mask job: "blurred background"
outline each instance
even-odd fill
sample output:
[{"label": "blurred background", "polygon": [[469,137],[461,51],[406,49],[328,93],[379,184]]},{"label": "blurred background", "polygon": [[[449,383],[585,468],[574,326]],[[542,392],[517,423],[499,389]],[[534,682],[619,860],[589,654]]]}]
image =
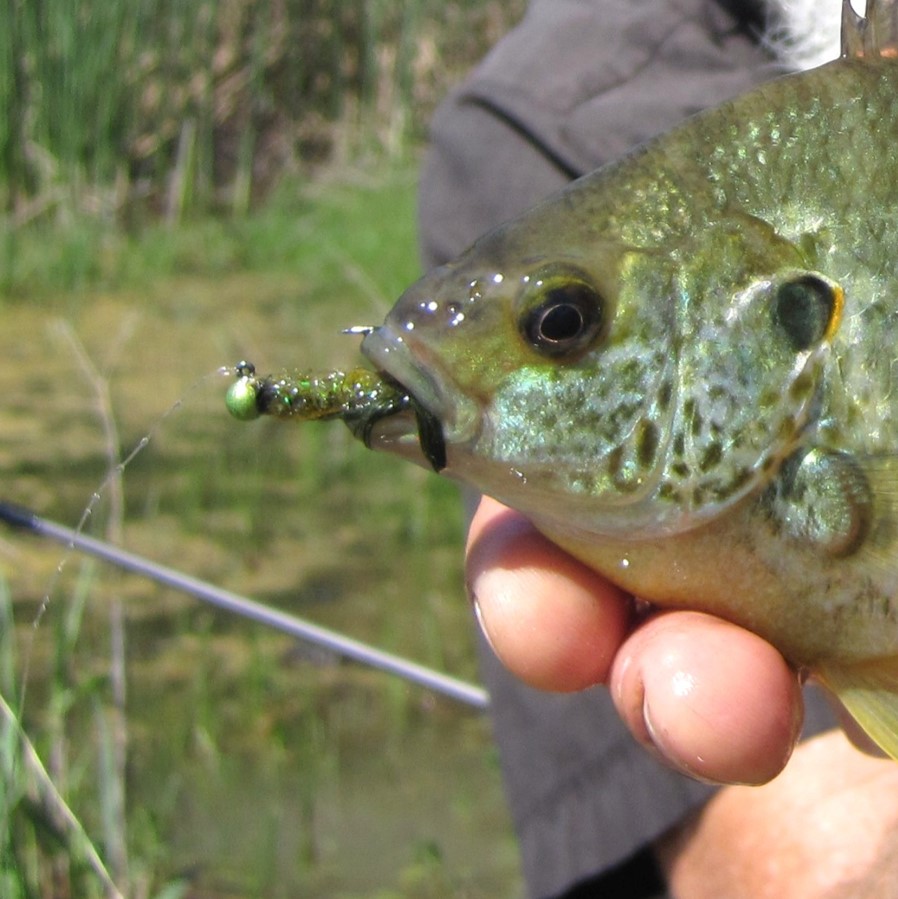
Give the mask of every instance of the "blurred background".
[{"label": "blurred background", "polygon": [[[340,426],[234,422],[223,409],[226,381],[215,369],[248,357],[262,370],[340,368],[357,362],[357,342],[340,329],[378,322],[418,271],[414,211],[417,171],[430,115],[441,98],[523,12],[523,0],[7,0],[0,7],[0,463],[1,497],[176,568],[461,677],[476,680],[472,629],[461,580],[461,511],[454,487],[421,470],[369,453]],[[0,530],[0,897],[24,897],[339,897],[517,897],[523,889],[485,716],[388,676],[363,668],[25,534]]]}]

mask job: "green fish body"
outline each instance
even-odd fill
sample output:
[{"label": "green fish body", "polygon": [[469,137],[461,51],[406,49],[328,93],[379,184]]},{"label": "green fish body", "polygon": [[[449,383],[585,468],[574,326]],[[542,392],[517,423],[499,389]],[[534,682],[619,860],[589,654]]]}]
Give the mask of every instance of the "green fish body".
[{"label": "green fish body", "polygon": [[[481,239],[459,259],[426,276],[403,295],[382,325],[364,336],[362,351],[395,391],[440,424],[446,472],[528,515],[548,537],[621,586],[660,606],[705,610],[744,626],[773,642],[794,665],[809,669],[830,686],[875,740],[898,759],[898,66],[894,0],[879,0],[861,21],[846,7],[842,58],[817,69],[778,80],[697,117],[618,162],[576,181],[559,195]],[[420,436],[420,428],[396,429],[397,416],[382,413],[365,434],[372,446],[402,452]]]}]

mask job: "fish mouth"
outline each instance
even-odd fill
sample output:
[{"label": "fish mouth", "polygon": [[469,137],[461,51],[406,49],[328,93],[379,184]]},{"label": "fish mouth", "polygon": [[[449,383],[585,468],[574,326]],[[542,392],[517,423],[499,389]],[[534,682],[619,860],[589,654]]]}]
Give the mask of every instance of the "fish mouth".
[{"label": "fish mouth", "polygon": [[379,372],[398,384],[414,398],[415,402],[437,417],[442,417],[445,407],[435,381],[415,363],[406,341],[386,326],[381,326],[374,329],[364,337],[361,346],[361,351],[374,365]]},{"label": "fish mouth", "polygon": [[386,326],[380,326],[367,333],[362,342],[361,351],[373,364],[380,375],[397,384],[407,396],[405,407],[371,424],[366,442],[373,448],[410,456],[412,438],[416,438],[419,450],[434,470],[441,471],[447,465],[446,436],[446,423],[453,407],[433,377],[418,364],[406,340]]}]

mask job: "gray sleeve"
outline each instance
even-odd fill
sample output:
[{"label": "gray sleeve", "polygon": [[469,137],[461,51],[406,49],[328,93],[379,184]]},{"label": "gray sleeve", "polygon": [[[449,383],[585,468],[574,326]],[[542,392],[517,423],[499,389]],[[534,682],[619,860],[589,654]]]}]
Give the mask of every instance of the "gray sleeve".
[{"label": "gray sleeve", "polygon": [[741,3],[753,16],[740,19],[716,0],[532,0],[527,14],[439,109],[431,126],[431,151],[425,163],[420,199],[422,250],[428,267],[459,254],[483,231],[520,212],[567,181],[612,160],[705,107],[714,105],[778,73],[777,67],[753,39],[754,3]]},{"label": "gray sleeve", "polygon": [[[422,255],[428,267],[451,259],[487,229],[525,209],[572,178],[614,158],[703,107],[715,104],[774,74],[776,69],[752,36],[755,4],[702,0],[533,0],[524,21],[508,34],[436,114],[419,194]],[[661,767],[633,742],[613,710],[607,692],[599,688],[568,697],[532,691],[509,677],[485,647],[482,654],[483,676],[493,696],[493,716],[510,806],[520,841],[525,876],[531,896],[621,896],[635,899],[653,894],[650,876],[624,882],[618,875],[623,864],[708,798],[713,789]],[[808,731],[818,731],[833,724],[818,696],[808,701]]]}]

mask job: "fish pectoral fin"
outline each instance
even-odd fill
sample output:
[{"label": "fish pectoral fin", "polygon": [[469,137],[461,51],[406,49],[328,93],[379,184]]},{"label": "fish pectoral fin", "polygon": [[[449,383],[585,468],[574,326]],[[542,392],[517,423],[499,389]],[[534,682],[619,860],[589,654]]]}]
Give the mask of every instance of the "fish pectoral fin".
[{"label": "fish pectoral fin", "polygon": [[888,575],[892,583],[898,580],[898,557],[894,551],[894,535],[898,526],[898,455],[881,455],[877,456],[862,456],[857,459],[857,464],[867,484],[867,494],[870,499],[868,532],[863,536],[871,538],[865,541],[865,562],[878,572]]},{"label": "fish pectoral fin", "polygon": [[787,534],[798,540],[815,545],[828,555],[838,557],[848,556],[860,548],[868,534],[873,512],[873,491],[867,470],[850,454],[819,448],[811,448],[791,457],[784,465],[771,499],[771,510]]},{"label": "fish pectoral fin", "polygon": [[831,664],[815,669],[818,679],[833,693],[871,739],[887,754],[898,761],[898,655],[858,663],[841,665]]}]

